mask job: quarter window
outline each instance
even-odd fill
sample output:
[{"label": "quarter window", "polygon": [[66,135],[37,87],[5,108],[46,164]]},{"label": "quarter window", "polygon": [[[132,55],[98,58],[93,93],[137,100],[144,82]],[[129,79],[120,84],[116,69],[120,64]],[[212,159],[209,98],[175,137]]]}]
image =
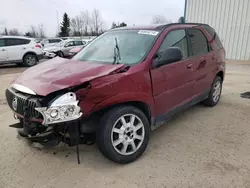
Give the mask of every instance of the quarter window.
[{"label": "quarter window", "polygon": [[188,29],[188,34],[190,42],[191,47],[192,55],[195,56],[208,53],[209,51],[207,40],[203,33],[200,30],[196,29]]},{"label": "quarter window", "polygon": [[186,59],[188,57],[187,40],[186,33],[184,29],[179,29],[181,30],[174,30],[169,32],[162,43],[159,49],[158,48],[158,53],[161,53],[168,49],[166,48],[173,47],[179,47],[181,50],[183,55],[183,59]]}]

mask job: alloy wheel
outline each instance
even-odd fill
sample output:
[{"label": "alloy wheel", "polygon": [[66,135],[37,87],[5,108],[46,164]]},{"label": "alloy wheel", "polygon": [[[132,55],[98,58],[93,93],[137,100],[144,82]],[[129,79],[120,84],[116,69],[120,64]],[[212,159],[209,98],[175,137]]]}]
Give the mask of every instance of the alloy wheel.
[{"label": "alloy wheel", "polygon": [[137,116],[133,114],[125,114],[118,119],[113,126],[111,133],[111,137],[112,145],[117,152],[122,155],[130,155],[134,153],[139,149],[143,142],[145,135],[145,129],[141,119]]}]

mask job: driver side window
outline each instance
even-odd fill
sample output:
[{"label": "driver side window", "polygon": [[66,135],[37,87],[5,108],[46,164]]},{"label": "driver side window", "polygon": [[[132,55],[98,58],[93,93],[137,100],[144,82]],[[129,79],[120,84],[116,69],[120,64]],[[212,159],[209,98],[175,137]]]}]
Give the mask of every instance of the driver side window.
[{"label": "driver side window", "polygon": [[183,55],[183,59],[186,59],[188,56],[187,40],[187,36],[185,31],[184,29],[180,29],[178,30],[173,30],[169,32],[163,41],[159,49],[158,48],[158,53],[161,53],[170,47],[179,47],[181,50]]},{"label": "driver side window", "polygon": [[65,47],[69,47],[74,46],[74,42],[72,41],[70,42],[68,42],[65,46]]}]

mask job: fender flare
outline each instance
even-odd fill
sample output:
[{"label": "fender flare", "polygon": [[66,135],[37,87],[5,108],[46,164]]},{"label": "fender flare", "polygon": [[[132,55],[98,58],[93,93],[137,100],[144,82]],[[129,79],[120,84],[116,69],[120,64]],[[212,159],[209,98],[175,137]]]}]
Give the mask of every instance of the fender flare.
[{"label": "fender flare", "polygon": [[30,51],[26,52],[23,56],[22,59],[24,62],[24,57],[29,54],[35,55],[37,60],[38,61],[39,61],[38,56],[35,52]]}]

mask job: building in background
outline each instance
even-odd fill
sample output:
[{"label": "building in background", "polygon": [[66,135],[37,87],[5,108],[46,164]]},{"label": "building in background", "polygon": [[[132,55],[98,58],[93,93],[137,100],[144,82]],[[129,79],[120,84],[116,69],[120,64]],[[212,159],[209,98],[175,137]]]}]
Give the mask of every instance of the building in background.
[{"label": "building in background", "polygon": [[206,23],[213,27],[217,32],[226,50],[227,55],[227,59],[242,60],[250,60],[250,0],[186,0],[186,22]]}]

